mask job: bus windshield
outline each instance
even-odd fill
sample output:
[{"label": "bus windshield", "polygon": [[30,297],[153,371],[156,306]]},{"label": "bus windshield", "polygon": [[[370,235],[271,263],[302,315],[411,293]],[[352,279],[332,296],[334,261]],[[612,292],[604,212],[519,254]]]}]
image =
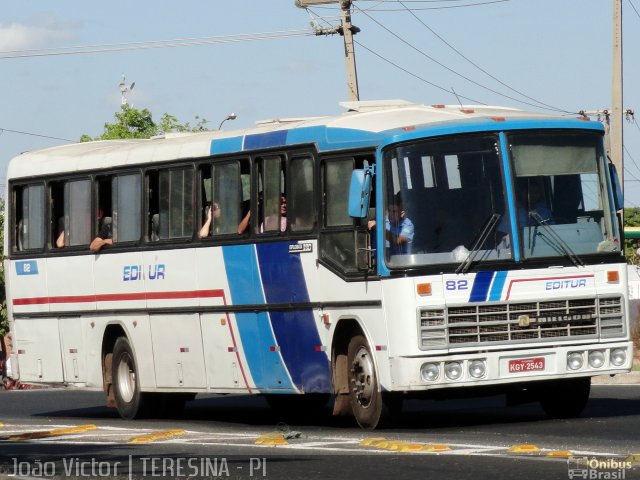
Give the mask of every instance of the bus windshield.
[{"label": "bus windshield", "polygon": [[506,207],[498,149],[499,144],[497,135],[460,135],[405,144],[386,151],[384,157],[385,239],[385,255],[387,263],[391,268],[422,265],[462,263],[474,249],[477,259],[509,260],[513,257],[509,247],[510,224],[508,215],[504,215]]},{"label": "bus windshield", "polygon": [[[585,133],[561,133],[555,132],[520,132],[507,135],[513,179],[503,173],[498,136],[494,134],[453,136],[422,140],[388,149],[384,155],[383,172],[385,213],[384,249],[386,262],[390,268],[412,267],[441,264],[460,265],[458,271],[464,271],[472,261],[511,261],[519,251],[519,258],[566,257],[576,265],[582,264],[584,255],[619,251],[618,229],[608,187],[606,164],[600,135]],[[505,192],[507,186],[513,191],[513,211],[509,212]]]},{"label": "bus windshield", "polygon": [[608,190],[606,163],[599,136],[586,134],[562,134],[555,133],[520,133],[507,136],[514,169],[516,215],[524,258],[566,256],[578,259],[583,255],[620,250],[617,221]]}]

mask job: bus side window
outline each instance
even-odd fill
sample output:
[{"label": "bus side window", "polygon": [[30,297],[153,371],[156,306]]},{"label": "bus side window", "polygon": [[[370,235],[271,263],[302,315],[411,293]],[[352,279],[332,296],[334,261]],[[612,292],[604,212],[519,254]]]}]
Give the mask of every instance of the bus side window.
[{"label": "bus side window", "polygon": [[157,188],[158,196],[159,230],[158,235],[161,240],[177,238],[192,237],[194,230],[194,207],[193,203],[194,195],[193,168],[189,167],[183,167],[160,170],[157,176],[158,184]]},{"label": "bus side window", "polygon": [[248,169],[248,162],[233,161],[226,163],[214,163],[213,168],[212,189],[211,193],[212,203],[214,210],[212,229],[213,235],[237,234],[238,226],[242,219],[242,202],[243,198],[241,178],[241,163],[246,163]]},{"label": "bus side window", "polygon": [[50,240],[52,248],[59,248],[70,246],[88,245],[91,240],[91,199],[92,185],[90,179],[77,179],[61,182],[52,182],[49,187],[50,201]]},{"label": "bus side window", "polygon": [[141,201],[142,179],[139,172],[101,177],[98,178],[97,187],[98,209],[96,213],[96,224],[97,234],[90,246],[91,251],[96,252],[106,245],[127,242],[134,242],[139,240],[141,236],[141,220],[142,212]]},{"label": "bus side window", "polygon": [[137,173],[114,176],[112,180],[111,189],[113,232],[113,239],[114,243],[119,242],[136,241],[140,239],[141,231],[140,232],[142,206],[141,205],[141,176]]},{"label": "bus side window", "polygon": [[305,157],[292,158],[289,164],[289,171],[290,179],[288,183],[289,185],[288,211],[287,215],[290,220],[290,229],[294,232],[304,232],[312,230],[315,226],[316,222],[315,194],[314,189],[314,162],[312,157]]},{"label": "bus side window", "polygon": [[14,251],[41,249],[44,247],[45,240],[44,215],[45,211],[44,204],[44,185],[38,184],[15,188],[14,195],[16,206],[15,210],[16,216],[14,220],[15,230],[15,242],[13,246]]},{"label": "bus side window", "polygon": [[349,157],[328,161],[324,164],[323,177],[324,218],[323,227],[320,237],[320,255],[322,259],[327,261],[337,268],[345,272],[356,272],[354,245],[354,235],[353,220],[348,214],[349,182],[354,166],[354,158]]},{"label": "bus side window", "polygon": [[281,156],[273,156],[258,159],[259,177],[258,215],[259,219],[257,226],[259,233],[270,233],[285,232],[287,229],[287,203],[285,185],[285,175],[283,162]]}]

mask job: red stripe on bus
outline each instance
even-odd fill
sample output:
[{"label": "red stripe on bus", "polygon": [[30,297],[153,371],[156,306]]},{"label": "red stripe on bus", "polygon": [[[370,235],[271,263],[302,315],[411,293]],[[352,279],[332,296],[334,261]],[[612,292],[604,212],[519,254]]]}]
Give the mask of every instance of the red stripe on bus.
[{"label": "red stripe on bus", "polygon": [[512,288],[515,283],[519,283],[537,281],[563,280],[582,278],[594,278],[594,274],[588,274],[586,275],[563,276],[549,277],[530,278],[522,279],[514,279],[510,281],[505,300],[509,300]]},{"label": "red stripe on bus", "polygon": [[69,303],[81,303],[115,301],[157,300],[201,298],[224,298],[224,292],[220,289],[214,290],[173,291],[163,292],[148,292],[126,293],[106,294],[74,296],[41,297],[21,298],[13,299],[13,305],[17,306],[24,305],[52,304]]}]

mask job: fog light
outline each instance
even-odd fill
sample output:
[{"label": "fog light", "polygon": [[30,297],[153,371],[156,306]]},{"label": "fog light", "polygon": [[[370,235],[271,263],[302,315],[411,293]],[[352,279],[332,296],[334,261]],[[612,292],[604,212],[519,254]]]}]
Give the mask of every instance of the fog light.
[{"label": "fog light", "polygon": [[583,367],[584,361],[583,353],[579,352],[570,352],[567,357],[567,365],[568,369],[573,370],[578,370]]},{"label": "fog light", "polygon": [[423,381],[433,382],[439,378],[440,370],[439,365],[435,363],[426,363],[421,366],[421,376]]},{"label": "fog light", "polygon": [[618,348],[613,350],[612,349],[610,356],[610,362],[615,366],[622,366],[626,361],[626,350],[624,349]]},{"label": "fog light", "polygon": [[588,357],[589,361],[589,365],[593,368],[600,368],[604,365],[605,361],[605,356],[603,351],[596,350],[594,351],[590,351]]},{"label": "fog light", "polygon": [[462,375],[462,366],[460,362],[447,362],[444,369],[446,377],[451,380],[455,380],[459,379]]},{"label": "fog light", "polygon": [[484,377],[486,373],[486,366],[484,360],[474,360],[469,363],[469,374],[474,378],[478,379]]}]

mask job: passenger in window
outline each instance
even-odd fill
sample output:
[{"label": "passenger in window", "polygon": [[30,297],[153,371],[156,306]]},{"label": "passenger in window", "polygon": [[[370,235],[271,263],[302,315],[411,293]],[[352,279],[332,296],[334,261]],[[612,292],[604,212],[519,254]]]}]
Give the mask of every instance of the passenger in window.
[{"label": "passenger in window", "polygon": [[65,245],[65,232],[64,219],[65,218],[61,217],[58,222],[58,231],[59,233],[56,239],[55,244],[56,248],[63,248]]},{"label": "passenger in window", "polygon": [[283,193],[281,196],[280,209],[280,214],[275,213],[275,212],[265,218],[260,230],[261,233],[265,232],[274,231],[278,230],[277,225],[279,216],[280,220],[279,232],[286,232],[287,222],[287,202],[286,197]]},{"label": "passenger in window", "polygon": [[[399,193],[389,205],[387,216],[385,220],[385,228],[386,246],[390,255],[411,254],[415,230],[414,226],[411,220],[407,217]],[[377,225],[375,220],[368,221],[368,229],[371,230]]]},{"label": "passenger in window", "polygon": [[96,253],[102,249],[106,245],[112,245],[112,221],[111,217],[103,217],[103,213],[101,209],[98,218],[99,222],[101,222],[101,226],[98,235],[91,243],[89,248],[92,253]]},{"label": "passenger in window", "polygon": [[207,206],[206,209],[205,220],[199,232],[199,238],[204,238],[210,236],[212,233],[212,231],[217,233],[217,223],[219,222],[221,214],[221,210],[218,203],[214,202]]}]

